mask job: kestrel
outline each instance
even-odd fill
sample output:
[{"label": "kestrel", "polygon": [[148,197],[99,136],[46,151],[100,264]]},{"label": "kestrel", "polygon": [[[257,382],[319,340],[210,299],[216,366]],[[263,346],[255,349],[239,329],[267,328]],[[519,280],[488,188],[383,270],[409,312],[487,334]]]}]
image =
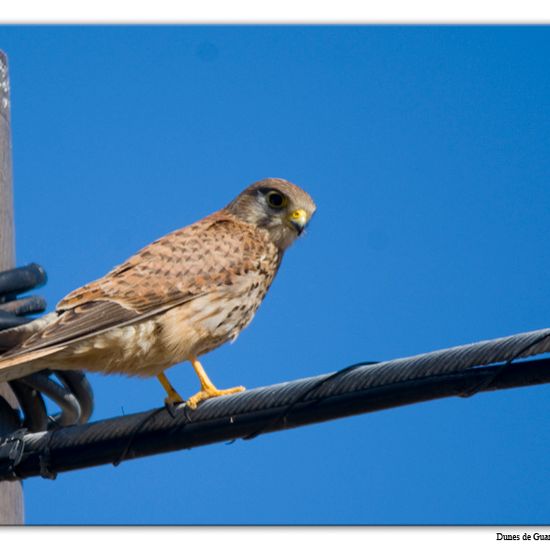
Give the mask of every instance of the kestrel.
[{"label": "kestrel", "polygon": [[197,358],[235,338],[250,322],[268,290],[279,268],[284,252],[303,231],[316,209],[312,198],[299,187],[283,179],[268,178],[249,186],[224,208],[191,225],[175,231],[152,243],[101,278],[70,293],[57,306],[56,311],[25,325],[0,333],[0,347],[12,346],[0,359],[0,382],[19,378],[42,369],[79,369],[107,374],[118,373],[135,376],[157,376],[167,393],[166,403],[184,402],[168,381],[164,371],[176,363],[190,361],[200,381],[201,390],[185,402],[193,409],[203,400],[244,390],[241,386],[223,390],[215,388]]}]

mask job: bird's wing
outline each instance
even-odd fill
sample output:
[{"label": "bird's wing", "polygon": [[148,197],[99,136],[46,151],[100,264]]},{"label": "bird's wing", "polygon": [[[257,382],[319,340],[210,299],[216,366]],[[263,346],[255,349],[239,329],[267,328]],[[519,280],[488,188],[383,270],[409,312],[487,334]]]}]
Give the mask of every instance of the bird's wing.
[{"label": "bird's wing", "polygon": [[144,320],[233,282],[236,277],[254,269],[256,261],[266,243],[257,237],[249,226],[217,213],[192,225],[174,232],[156,241],[101,278],[70,293],[57,306],[58,318],[28,338],[17,347],[2,355],[0,359],[0,370],[15,363],[11,359],[20,358],[19,363],[27,357],[43,357],[43,353],[34,353],[49,350],[56,351],[67,345],[111,329]]},{"label": "bird's wing", "polygon": [[57,319],[52,322],[42,329],[33,334],[23,342],[0,357],[0,370],[4,365],[4,360],[13,357],[19,357],[35,351],[50,349],[54,352],[58,350],[59,346],[63,346],[97,335],[115,327],[121,327],[150,317],[186,301],[182,298],[181,302],[170,303],[149,312],[142,314],[122,306],[114,301],[97,301],[87,302],[65,311],[59,313]]}]

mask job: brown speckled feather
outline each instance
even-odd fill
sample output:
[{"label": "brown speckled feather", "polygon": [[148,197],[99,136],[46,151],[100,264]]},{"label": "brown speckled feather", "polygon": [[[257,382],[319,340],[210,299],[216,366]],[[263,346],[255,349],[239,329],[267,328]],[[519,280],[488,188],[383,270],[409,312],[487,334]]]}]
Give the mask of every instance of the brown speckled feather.
[{"label": "brown speckled feather", "polygon": [[316,209],[308,194],[286,180],[266,179],[250,186],[225,208],[193,224],[173,232],[147,246],[103,277],[72,292],[60,301],[55,312],[11,332],[5,340],[20,342],[0,357],[0,382],[17,378],[42,368],[65,369],[81,369],[106,373],[114,372],[142,376],[157,375],[176,363],[199,356],[236,337],[251,320],[273,281],[285,250],[298,236]]},{"label": "brown speckled feather", "polygon": [[[271,282],[280,260],[277,250],[263,235],[223,212],[218,212],[194,224],[171,233],[150,244],[102,278],[77,289],[60,301],[56,309],[59,315],[57,320],[25,341],[21,346],[4,355],[5,357],[45,348],[52,345],[65,344],[102,332],[114,326],[118,326],[145,319],[221,288],[233,285],[236,280],[253,272],[261,273],[265,278],[266,285]],[[266,265],[261,260],[262,256],[270,258]]]}]

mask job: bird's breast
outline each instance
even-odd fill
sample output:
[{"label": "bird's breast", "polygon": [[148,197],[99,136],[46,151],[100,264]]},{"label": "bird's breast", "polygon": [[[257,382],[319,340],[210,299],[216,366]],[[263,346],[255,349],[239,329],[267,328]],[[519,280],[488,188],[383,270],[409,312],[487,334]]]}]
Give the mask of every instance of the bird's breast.
[{"label": "bird's breast", "polygon": [[228,287],[217,289],[170,310],[164,314],[161,321],[163,338],[166,347],[178,362],[188,359],[191,355],[198,356],[204,354],[237,337],[240,332],[248,325],[254,316],[269,287],[271,279],[260,274]]}]

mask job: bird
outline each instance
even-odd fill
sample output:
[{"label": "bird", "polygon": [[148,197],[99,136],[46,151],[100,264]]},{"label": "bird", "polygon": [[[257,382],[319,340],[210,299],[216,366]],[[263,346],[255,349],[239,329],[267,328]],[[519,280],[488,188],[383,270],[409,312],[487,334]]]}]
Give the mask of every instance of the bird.
[{"label": "bird", "polygon": [[[0,382],[10,381],[44,369],[74,370],[157,378],[165,390],[167,406],[182,403],[194,410],[203,400],[244,391],[243,385],[219,390],[212,382],[198,358],[235,338],[251,321],[269,289],[279,269],[285,251],[304,231],[317,207],[306,191],[283,178],[265,178],[250,185],[225,207],[187,226],[169,233],[145,247],[102,277],[71,292],[57,304],[55,311],[31,322],[0,333],[0,349],[9,349],[0,355]],[[199,380],[200,390],[185,401],[168,380],[165,371],[174,365],[189,360]]]}]

